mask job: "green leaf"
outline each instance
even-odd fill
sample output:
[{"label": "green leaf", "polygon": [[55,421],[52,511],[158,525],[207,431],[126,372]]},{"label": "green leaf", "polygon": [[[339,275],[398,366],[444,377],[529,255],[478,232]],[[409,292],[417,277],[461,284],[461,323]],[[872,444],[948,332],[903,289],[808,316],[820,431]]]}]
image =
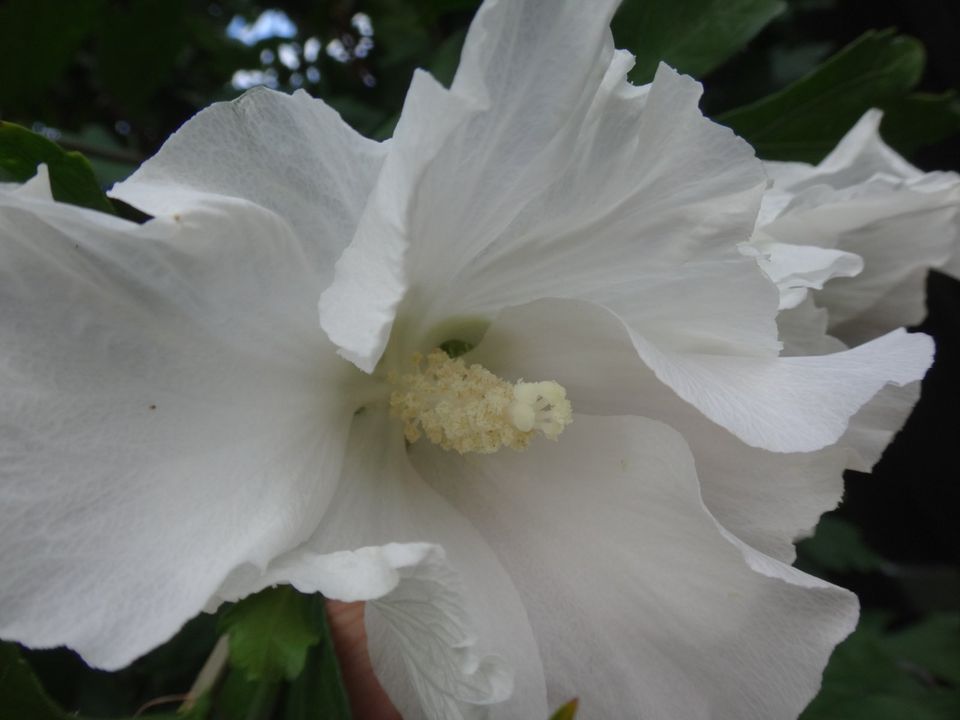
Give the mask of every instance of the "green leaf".
[{"label": "green leaf", "polygon": [[579,700],[575,698],[562,705],[551,717],[550,720],[574,720],[578,708]]},{"label": "green leaf", "polygon": [[636,55],[636,64],[630,76],[634,82],[649,82],[661,60],[683,72],[701,78],[741,49],[767,24],[786,9],[786,3],[781,0],[670,0],[629,0],[624,2],[613,21],[613,28],[618,47],[626,47]]},{"label": "green leaf", "polygon": [[20,655],[16,645],[4,642],[0,644],[0,720],[68,720],[75,717],[69,715],[60,708],[48,697],[27,663]]},{"label": "green leaf", "polygon": [[[49,697],[34,674],[28,663],[21,657],[19,649],[14,643],[0,642],[0,720],[85,720],[74,712],[66,712]],[[135,716],[144,720],[207,720],[211,707],[211,700],[207,694],[199,698],[189,710],[163,713],[145,713]]]},{"label": "green leaf", "polygon": [[317,595],[311,597],[311,610],[314,626],[321,630],[322,641],[310,649],[303,672],[291,685],[287,696],[285,720],[350,720],[351,714],[327,620],[323,596]]},{"label": "green leaf", "polygon": [[956,695],[952,693],[942,693],[932,694],[930,698],[903,697],[880,691],[876,694],[846,698],[837,701],[828,708],[812,705],[813,710],[801,716],[801,720],[955,720],[960,709]]},{"label": "green leaf", "polygon": [[[178,711],[173,717],[177,720],[205,720],[209,717],[211,708],[213,707],[213,703],[210,699],[210,695],[201,695],[189,710]],[[151,715],[145,715],[143,720],[160,720]]]},{"label": "green leaf", "polygon": [[427,66],[427,70],[441,83],[449,88],[452,83],[458,67],[461,53],[466,36],[466,29],[461,29],[453,33],[440,43]]},{"label": "green leaf", "polygon": [[937,613],[930,616],[920,622],[885,639],[886,649],[900,661],[915,665],[942,681],[951,683],[960,690],[960,614]]},{"label": "green leaf", "polygon": [[40,135],[13,123],[0,122],[0,181],[24,182],[35,176],[39,163],[44,163],[48,166],[53,197],[59,201],[113,214],[113,209],[99,185],[89,162],[79,153],[65,151],[54,143]]},{"label": "green leaf", "polygon": [[209,717],[212,706],[212,701],[209,694],[204,694],[199,697],[188,710],[181,709],[172,714],[166,714],[162,716],[154,715],[143,715],[135,716],[148,720],[205,720]]},{"label": "green leaf", "polygon": [[960,132],[960,103],[954,90],[940,94],[914,93],[882,105],[884,116],[881,125],[881,134],[886,142],[902,154],[909,156],[922,147],[940,142]]},{"label": "green leaf", "polygon": [[356,130],[367,137],[379,140],[389,138],[392,134],[395,126],[399,120],[399,113],[388,115],[383,110],[349,95],[341,95],[326,97],[326,102],[339,113],[344,120]]},{"label": "green leaf", "polygon": [[730,127],[754,146],[760,157],[767,159],[819,162],[866,110],[900,98],[916,85],[923,71],[925,56],[922,45],[915,39],[886,30],[868,32],[833,56],[809,74],[780,91],[750,104],[723,114],[715,119]]},{"label": "green leaf", "polygon": [[434,41],[416,5],[408,0],[372,0],[365,10],[375,19],[376,28],[378,67],[382,73],[384,69],[393,66],[404,66],[408,63],[416,63],[421,58],[429,54],[434,45]]},{"label": "green leaf", "polygon": [[815,535],[805,540],[799,545],[798,552],[804,563],[812,563],[816,570],[839,573],[851,571],[870,572],[880,569],[883,563],[883,559],[865,544],[857,527],[851,523],[833,515],[825,515],[821,519],[816,529]]},{"label": "green leaf", "polygon": [[226,611],[221,621],[221,629],[229,635],[230,658],[232,665],[245,671],[247,679],[273,681],[283,679],[292,680],[300,674],[304,667],[309,649],[320,641],[321,633],[315,625],[308,596],[299,593],[290,586],[279,586],[247,597]]},{"label": "green leaf", "polygon": [[247,679],[243,670],[235,670],[228,673],[217,696],[216,705],[218,713],[215,717],[221,717],[227,720],[272,720],[281,689],[281,683],[270,681],[252,681]]},{"label": "green leaf", "polygon": [[216,705],[222,716],[231,720],[272,720],[282,710],[283,720],[350,720],[351,715],[326,617],[324,600],[321,595],[303,595],[284,585],[247,598],[225,612],[222,622],[230,637],[231,661],[235,669],[229,673],[216,699]]},{"label": "green leaf", "polygon": [[924,646],[935,631],[952,629],[955,633],[956,625],[925,628],[920,626],[893,635],[885,634],[879,618],[866,615],[855,632],[837,648],[824,674],[822,690],[802,715],[801,720],[939,720],[951,720],[960,714],[960,689],[944,687],[919,672],[917,666],[906,662],[897,645],[906,634],[909,653],[917,657],[917,646]]},{"label": "green leaf", "polygon": [[57,138],[58,144],[83,154],[90,163],[100,187],[108,187],[129,177],[143,161],[139,154],[129,151],[102,125],[88,123],[77,132],[61,131]]}]

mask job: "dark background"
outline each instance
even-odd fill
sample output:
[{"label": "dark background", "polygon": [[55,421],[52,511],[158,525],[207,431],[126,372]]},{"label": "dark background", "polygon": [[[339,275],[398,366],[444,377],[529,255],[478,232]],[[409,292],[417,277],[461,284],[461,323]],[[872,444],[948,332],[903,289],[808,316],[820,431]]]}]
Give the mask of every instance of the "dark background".
[{"label": "dark background", "polygon": [[[89,156],[104,188],[127,174],[202,106],[240,94],[231,81],[239,69],[261,74],[260,79],[283,91],[301,87],[333,104],[359,131],[378,139],[391,134],[413,67],[425,66],[446,82],[452,78],[465,29],[478,3],[473,0],[291,0],[266,4],[240,0],[6,0],[0,4],[0,119],[19,123]],[[849,472],[844,504],[825,518],[816,536],[801,545],[799,566],[858,592],[865,612],[861,628],[838,652],[827,673],[824,692],[807,713],[808,719],[960,718],[960,622],[957,613],[960,596],[960,437],[957,412],[960,396],[960,282],[934,272],[928,286],[929,316],[920,328],[937,338],[937,356],[914,414],[871,476]],[[789,85],[869,29],[895,28],[922,41],[928,56],[917,90],[938,94],[960,86],[960,3],[949,0],[794,0],[741,51],[704,77],[704,112],[715,117]],[[129,714],[148,699],[187,688],[216,635],[212,619],[200,618],[170,644],[118,674],[88,671],[67,651],[32,652],[27,655],[51,695],[68,709],[103,715]],[[954,103],[955,123],[924,147],[900,146],[912,161],[925,170],[960,170],[960,109]],[[249,24],[269,9],[282,10],[296,27],[292,38],[265,37],[246,45],[226,33],[237,15]],[[618,44],[636,50],[637,36],[626,23],[626,7],[615,25]],[[358,11],[368,15],[373,33],[355,18]],[[316,38],[324,48],[314,58],[309,38]]]}]

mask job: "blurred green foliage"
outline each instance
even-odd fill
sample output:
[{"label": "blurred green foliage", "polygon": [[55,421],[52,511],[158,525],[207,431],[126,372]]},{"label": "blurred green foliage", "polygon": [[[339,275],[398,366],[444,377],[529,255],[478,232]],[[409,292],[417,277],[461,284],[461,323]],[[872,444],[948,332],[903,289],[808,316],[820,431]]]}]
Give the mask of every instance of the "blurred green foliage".
[{"label": "blurred green foliage", "polygon": [[45,163],[49,171],[51,191],[56,200],[112,214],[113,209],[100,186],[90,164],[84,156],[77,152],[66,152],[50,140],[12,123],[0,122],[0,181],[24,183],[35,175],[38,163]]},{"label": "blurred green foliage", "polygon": [[[16,645],[9,643],[0,643],[0,720],[94,720],[93,716],[83,716],[71,711],[66,711],[50,697],[35,675],[32,667],[22,656]],[[203,720],[210,716],[211,704],[209,697],[201,697],[191,708],[172,713],[145,713],[147,705],[140,708],[134,717],[148,717],[154,720]],[[180,697],[172,696],[179,701]]]},{"label": "blurred green foliage", "polygon": [[864,615],[856,632],[838,647],[825,674],[822,692],[807,709],[800,720],[953,720],[960,715],[960,614],[938,614],[903,629],[891,630],[882,616]]},{"label": "blurred green foliage", "polygon": [[[65,651],[21,651],[14,643],[0,643],[0,720],[54,720],[145,717],[154,720],[242,720],[350,720],[350,710],[340,676],[321,595],[301,595],[288,587],[266,589],[235,604],[224,605],[216,615],[202,615],[190,623],[172,640],[116,674],[90,670],[75,654]],[[183,707],[187,692],[222,630],[230,641],[230,665],[191,708]]]},{"label": "blurred green foliage", "polygon": [[[31,127],[89,155],[104,185],[121,178],[195,112],[211,102],[236,97],[244,87],[259,82],[287,91],[302,88],[332,104],[361,132],[380,139],[392,133],[413,69],[424,66],[445,83],[452,81],[467,26],[479,0],[292,0],[268,4],[247,0],[8,0],[0,6],[0,118]],[[921,94],[908,94],[924,73],[923,49],[915,40],[889,31],[866,35],[821,67],[817,65],[868,26],[824,36],[846,5],[831,0],[693,0],[678,4],[661,0],[626,0],[613,22],[617,44],[638,56],[631,77],[638,82],[649,80],[661,59],[706,81],[705,109],[721,116],[756,144],[764,157],[817,160],[867,106],[879,104],[890,112],[883,129],[894,146],[908,153],[955,134],[960,127],[960,107],[947,85],[924,87]]]}]

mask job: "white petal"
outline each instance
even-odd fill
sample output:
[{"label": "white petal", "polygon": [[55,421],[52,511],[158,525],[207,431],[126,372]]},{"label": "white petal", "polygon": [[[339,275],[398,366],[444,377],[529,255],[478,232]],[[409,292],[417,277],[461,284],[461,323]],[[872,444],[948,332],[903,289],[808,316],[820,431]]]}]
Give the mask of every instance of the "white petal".
[{"label": "white petal", "polygon": [[749,445],[778,452],[806,452],[820,449],[836,442],[846,430],[851,417],[889,382],[899,386],[921,379],[932,362],[934,348],[932,339],[925,335],[895,331],[854,349],[824,356],[764,358],[665,352],[638,336],[632,338],[641,356],[663,382],[712,420],[728,429]]},{"label": "white petal", "polygon": [[[849,426],[839,444],[852,450],[848,458],[848,469],[869,471],[902,425],[919,396],[919,381],[899,387],[887,384],[850,419]],[[778,318],[784,356],[826,355],[847,350],[847,345],[827,333],[828,319],[827,310],[817,307],[809,295],[797,306],[781,312]],[[895,398],[902,398],[895,412],[890,401]]]},{"label": "white petal", "polygon": [[[549,71],[568,74],[559,90],[541,80],[522,108],[515,88],[526,88],[524,74],[517,85],[482,93],[479,70],[464,71],[464,94],[479,105],[434,142],[438,150],[423,154],[415,187],[385,186],[387,171],[380,178],[386,210],[371,202],[359,227],[364,230],[370,213],[384,216],[359,235],[338,266],[338,278],[324,296],[323,325],[351,360],[366,369],[375,364],[387,341],[393,316],[402,315],[406,336],[418,336],[451,316],[490,316],[503,307],[546,296],[589,298],[623,308],[636,307],[637,274],[677,268],[692,258],[708,261],[736,256],[735,244],[750,237],[765,179],[751,149],[728,130],[706,120],[697,108],[701,87],[663,66],[650,88],[635,88],[624,80],[632,59],[602,43],[594,7],[564,2],[563,13],[595,16],[575,30],[584,37],[560,53],[594,66],[569,68],[569,57]],[[776,345],[772,309],[762,302],[753,315],[767,314],[754,335],[763,334],[769,348]],[[535,3],[498,4],[524,17]],[[507,23],[506,38],[527,34]],[[398,130],[393,151],[408,143]],[[542,57],[553,59],[557,50],[542,48]],[[563,18],[543,27],[562,29]],[[532,63],[539,68],[540,56],[531,51]],[[555,118],[555,105],[567,109]]]},{"label": "white petal", "polygon": [[903,426],[920,397],[921,382],[908,383],[902,387],[886,386],[851,419],[849,428],[840,442],[856,451],[856,460],[849,468],[868,473],[876,464],[896,434]]},{"label": "white petal", "polygon": [[8,192],[20,197],[25,198],[29,197],[35,199],[52,201],[53,198],[48,165],[41,163],[37,166],[36,174],[22,185],[14,183],[6,183],[0,184],[0,192]]},{"label": "white petal", "polygon": [[774,179],[774,188],[765,199],[761,223],[762,231],[779,242],[836,249],[857,254],[864,259],[864,271],[855,277],[833,280],[815,295],[818,304],[829,311],[831,333],[852,345],[869,340],[902,325],[916,325],[924,316],[924,285],[927,269],[945,266],[960,245],[960,177],[953,173],[923,173],[910,165],[883,142],[878,133],[879,111],[870,111],[819,166],[768,164],[767,169]]},{"label": "white petal", "polygon": [[578,695],[583,718],[766,720],[795,718],[819,687],[821,672],[832,649],[855,626],[857,604],[852,594],[796,572],[743,546],[720,528],[701,504],[693,459],[681,437],[665,425],[643,418],[578,416],[556,444],[543,441],[524,452],[459,457],[425,445],[415,445],[415,462],[426,478],[470,518],[497,551],[522,593],[544,658],[550,702],[555,706]]},{"label": "white petal", "polygon": [[800,163],[766,162],[765,167],[776,188],[794,191],[814,184],[826,184],[834,188],[842,188],[868,181],[879,173],[913,181],[923,176],[922,172],[910,164],[884,143],[879,133],[882,112],[873,108],[867,111],[841,140],[833,151],[816,166]]},{"label": "white petal", "polygon": [[806,355],[824,355],[847,350],[846,344],[827,333],[829,321],[827,310],[816,305],[812,297],[808,296],[795,307],[780,312],[777,318],[777,322],[783,347],[782,356]]},{"label": "white petal", "polygon": [[830,283],[816,295],[817,304],[828,309],[829,332],[853,347],[899,327],[912,327],[920,324],[926,316],[926,304],[925,291],[928,272],[939,260],[927,265],[922,258],[907,274],[902,274],[899,265],[906,260],[891,256],[882,260],[889,261],[888,269],[893,272],[880,272],[878,257],[875,252],[867,259],[873,262],[873,282],[870,277],[861,282],[839,281]]},{"label": "white petal", "polygon": [[628,326],[652,341],[676,351],[686,350],[710,353],[776,356],[781,347],[777,335],[776,315],[778,304],[777,288],[764,277],[753,260],[735,254],[722,259],[712,260],[691,259],[675,267],[665,267],[653,272],[639,268],[630,280],[615,288],[595,293],[594,301],[612,311]]},{"label": "white petal", "polygon": [[162,642],[202,608],[231,569],[242,563],[264,564],[311,533],[335,487],[353,407],[337,391],[342,373],[360,374],[338,359],[316,325],[314,299],[320,288],[289,228],[274,215],[235,200],[185,212],[178,222],[159,218],[141,226],[105,215],[14,193],[0,193],[0,390],[5,413],[0,428],[0,635],[36,647],[68,644],[95,667],[118,668]]},{"label": "white petal", "polygon": [[566,154],[565,128],[583,117],[612,54],[608,26],[617,2],[608,0],[587,5],[574,0],[550,3],[517,0],[485,3],[470,27],[453,91],[449,92],[416,75],[407,97],[388,160],[349,250],[338,264],[336,278],[321,302],[321,323],[330,336],[342,349],[342,354],[363,369],[372,370],[385,347],[396,311],[408,289],[428,281],[427,290],[432,296],[454,271],[495,239],[495,228],[518,212],[527,194],[521,189],[541,184],[544,168],[552,159]]},{"label": "white petal", "polygon": [[742,252],[752,256],[755,252],[757,261],[763,271],[777,286],[780,293],[780,310],[797,307],[807,296],[807,289],[822,289],[825,282],[836,277],[854,277],[863,270],[863,260],[855,254],[827,248],[779,243],[756,238],[752,243],[740,247]]},{"label": "white petal", "polygon": [[948,261],[938,269],[947,274],[956,279],[960,279],[960,243],[958,243]]},{"label": "white petal", "polygon": [[[896,434],[903,426],[920,396],[920,382],[916,381],[902,386],[886,385],[854,415],[850,418],[849,427],[838,444],[853,450],[848,468],[868,473],[879,459]],[[827,311],[814,305],[812,298],[808,298],[798,306],[781,313],[778,319],[786,355],[823,355],[845,350],[847,346],[827,333]]]},{"label": "white petal", "polygon": [[386,344],[400,302],[410,283],[408,253],[411,237],[426,229],[415,224],[425,219],[417,216],[411,205],[420,197],[418,186],[433,163],[439,163],[451,135],[476,108],[451,94],[425,72],[417,71],[414,75],[395,134],[391,150],[351,242],[337,262],[333,284],[322,294],[319,306],[321,326],[340,349],[340,354],[368,373],[373,370]]},{"label": "white petal", "polygon": [[[723,426],[749,445],[778,452],[811,452],[835,443],[845,431],[850,417],[889,382],[901,386],[922,378],[933,358],[933,341],[926,335],[896,331],[857,348],[825,356],[809,357],[779,357],[707,354],[696,352],[665,350],[630,330],[631,342],[642,359],[663,383],[717,424]],[[564,329],[557,329],[557,337],[570,337],[564,352],[574,352],[577,325],[567,319],[567,313],[588,312],[597,322],[597,312],[585,310],[590,306],[571,301],[545,301],[530,306],[541,306],[540,323],[563,321]],[[618,337],[617,320],[613,315],[602,319],[607,336]],[[521,336],[512,341],[516,344],[531,342]],[[496,361],[483,355],[485,366]]]},{"label": "white petal", "polygon": [[512,380],[520,377],[553,379],[564,386],[576,412],[602,415],[633,414],[665,422],[683,435],[694,454],[706,504],[722,525],[753,546],[786,562],[794,558],[793,540],[813,528],[822,513],[835,508],[842,494],[842,471],[851,458],[844,448],[830,448],[813,453],[773,453],[748,446],[726,430],[712,422],[659,381],[638,356],[623,325],[605,309],[579,301],[542,301],[501,312],[476,350],[467,357]]},{"label": "white petal", "polygon": [[114,187],[110,194],[155,216],[180,214],[198,201],[197,195],[212,194],[245,199],[269,209],[283,217],[299,237],[308,256],[327,284],[332,277],[332,266],[350,240],[384,158],[387,148],[356,133],[329,106],[301,91],[290,96],[259,87],[228,103],[217,103],[197,114],[167,141],[159,152],[128,179]]},{"label": "white petal", "polygon": [[[431,311],[435,313],[494,313],[500,309],[542,297],[570,297],[593,300],[617,309],[630,326],[641,327],[628,313],[645,304],[635,296],[657,276],[668,282],[679,275],[695,273],[688,264],[741,261],[735,245],[751,235],[765,178],[751,148],[726,129],[705,119],[698,108],[701,85],[661,64],[652,85],[636,89],[624,79],[629,66],[616,55],[586,117],[566,146],[562,161],[545,170],[528,189],[523,210],[496,236],[488,239],[483,253],[464,266]],[[741,273],[744,295],[756,290],[751,317],[761,327],[753,333],[776,345],[773,322],[776,300],[759,273],[752,280]],[[750,324],[731,311],[715,330],[721,336],[729,323]]]},{"label": "white petal", "polygon": [[305,592],[321,591],[330,598],[345,600],[368,599],[367,620],[371,654],[380,680],[405,718],[443,720],[473,717],[480,708],[496,702],[504,716],[519,719],[548,716],[542,667],[524,608],[509,576],[475,529],[421,480],[409,463],[398,421],[387,417],[384,407],[372,406],[355,418],[341,484],[317,532],[305,544],[273,562],[264,574],[249,568],[235,575],[220,593],[225,599],[240,596],[277,582],[289,582]]},{"label": "white petal", "polygon": [[[577,0],[561,0],[550,2],[539,0],[491,0],[483,4],[470,26],[452,89],[459,94],[482,98],[506,120],[504,124],[524,133],[513,136],[515,140],[532,139],[539,145],[552,138],[558,127],[564,124],[572,102],[576,102],[588,83],[586,79],[594,72],[600,46],[606,39],[611,18],[619,3],[615,0],[602,0],[588,6]],[[506,157],[506,130],[488,127],[487,132],[498,138],[495,144],[498,151]]]},{"label": "white petal", "polygon": [[[763,230],[781,242],[807,244],[835,248],[860,255],[864,260],[864,270],[856,277],[833,280],[816,294],[817,302],[828,309],[834,334],[838,326],[874,314],[881,323],[870,337],[898,326],[903,321],[914,324],[922,320],[925,272],[928,268],[941,266],[948,260],[960,236],[960,196],[949,191],[923,192],[907,187],[875,182],[865,186],[822,194],[817,187],[798,197],[805,205],[795,207]],[[893,317],[885,318],[872,308],[891,293],[897,293],[897,299],[890,307],[901,307]],[[852,343],[859,339],[843,334],[840,338]]]}]

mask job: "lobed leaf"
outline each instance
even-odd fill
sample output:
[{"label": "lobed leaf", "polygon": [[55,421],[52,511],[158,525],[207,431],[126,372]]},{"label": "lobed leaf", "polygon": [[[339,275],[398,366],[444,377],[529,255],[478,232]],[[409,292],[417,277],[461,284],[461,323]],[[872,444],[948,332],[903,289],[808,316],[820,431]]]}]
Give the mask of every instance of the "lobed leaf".
[{"label": "lobed leaf", "polygon": [[773,160],[794,160],[815,163],[822,159],[866,110],[899,99],[916,85],[923,71],[925,56],[923,46],[913,38],[896,35],[893,29],[866,33],[805,76],[780,91],[747,105],[722,114],[717,119],[752,144],[761,158]]},{"label": "lobed leaf", "polygon": [[53,142],[40,135],[13,123],[0,122],[0,181],[13,182],[25,182],[35,175],[39,164],[45,163],[49,169],[52,192],[55,200],[112,214],[114,210],[98,183],[90,163],[79,153],[65,151]]},{"label": "lobed leaf", "polygon": [[921,148],[947,139],[960,131],[960,102],[955,91],[949,91],[941,94],[913,93],[897,99],[883,105],[884,115],[881,125],[881,134],[886,142],[902,154],[909,156]]},{"label": "lobed leaf", "polygon": [[742,49],[763,28],[786,9],[786,3],[781,0],[686,0],[682,2],[667,0],[626,0],[612,22],[618,47],[626,47],[636,55],[636,64],[630,76],[637,84],[651,81],[660,60],[682,72],[698,77],[704,76]]},{"label": "lobed leaf", "polygon": [[310,598],[299,593],[288,585],[262,591],[243,599],[226,611],[221,620],[221,629],[229,635],[230,659],[233,666],[244,671],[247,679],[253,681],[293,680],[303,671],[310,648],[320,642],[322,629],[316,627],[310,605]]}]

